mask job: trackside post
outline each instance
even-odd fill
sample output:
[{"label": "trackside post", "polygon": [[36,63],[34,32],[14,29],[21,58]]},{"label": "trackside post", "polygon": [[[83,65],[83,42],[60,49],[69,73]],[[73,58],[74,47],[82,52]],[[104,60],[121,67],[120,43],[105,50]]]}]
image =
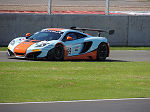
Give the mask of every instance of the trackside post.
[{"label": "trackside post", "polygon": [[48,14],[51,14],[51,12],[52,0],[48,0]]},{"label": "trackside post", "polygon": [[105,13],[107,15],[109,15],[109,0],[106,0],[106,4]]}]

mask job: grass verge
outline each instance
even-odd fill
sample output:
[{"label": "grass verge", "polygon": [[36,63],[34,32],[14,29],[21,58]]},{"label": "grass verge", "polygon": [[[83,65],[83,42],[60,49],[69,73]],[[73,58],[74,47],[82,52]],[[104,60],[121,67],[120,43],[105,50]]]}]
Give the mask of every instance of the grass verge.
[{"label": "grass verge", "polygon": [[[150,47],[110,47],[110,50],[150,50]],[[7,51],[7,47],[0,47],[0,51]]]},{"label": "grass verge", "polygon": [[0,51],[7,51],[7,47],[0,47]]},{"label": "grass verge", "polygon": [[14,62],[0,62],[0,102],[28,102],[51,101],[74,100],[98,99],[124,98],[150,97],[150,69],[149,71],[150,66],[150,62],[18,62],[20,63]]}]

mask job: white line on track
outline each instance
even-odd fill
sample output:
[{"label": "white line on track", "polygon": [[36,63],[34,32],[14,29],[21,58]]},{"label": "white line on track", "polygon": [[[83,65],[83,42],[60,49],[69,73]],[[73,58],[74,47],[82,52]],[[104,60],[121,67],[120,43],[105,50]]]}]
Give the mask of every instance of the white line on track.
[{"label": "white line on track", "polygon": [[0,51],[1,52],[8,52],[6,51]]},{"label": "white line on track", "polygon": [[8,105],[13,104],[44,104],[57,103],[72,103],[85,102],[93,102],[106,101],[117,101],[130,100],[140,100],[149,99],[150,101],[150,98],[124,98],[122,99],[103,99],[89,100],[80,100],[66,101],[57,101],[43,102],[27,102],[13,103],[0,103],[1,105],[4,104],[10,104]]}]

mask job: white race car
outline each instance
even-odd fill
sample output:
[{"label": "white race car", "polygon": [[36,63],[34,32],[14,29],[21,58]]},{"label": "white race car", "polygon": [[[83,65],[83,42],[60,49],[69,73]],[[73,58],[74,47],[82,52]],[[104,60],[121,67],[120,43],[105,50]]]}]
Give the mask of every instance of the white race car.
[{"label": "white race car", "polygon": [[[86,59],[95,60],[105,60],[109,55],[109,44],[106,38],[99,35],[103,32],[106,32],[110,34],[114,34],[114,30],[104,31],[105,30],[95,29],[85,28],[71,27],[70,29],[54,28],[47,28],[40,31],[32,35],[29,33],[26,34],[26,37],[19,37],[11,41],[8,46],[8,55],[11,56],[18,58],[37,59],[42,58],[46,58],[49,60],[72,60],[76,59],[78,60],[83,59],[88,60]],[[98,36],[95,37],[85,33],[85,31],[94,31],[98,32]]]}]

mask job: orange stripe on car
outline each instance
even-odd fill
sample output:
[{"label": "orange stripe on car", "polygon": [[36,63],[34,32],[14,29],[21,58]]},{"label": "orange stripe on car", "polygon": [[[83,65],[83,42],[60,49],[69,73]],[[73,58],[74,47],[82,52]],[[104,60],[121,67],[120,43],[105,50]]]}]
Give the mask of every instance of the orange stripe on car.
[{"label": "orange stripe on car", "polygon": [[85,59],[86,60],[91,59],[96,60],[97,56],[97,50],[95,50],[93,51],[85,54],[74,56],[68,56],[64,57],[64,60],[72,60]]},{"label": "orange stripe on car", "polygon": [[65,29],[57,28],[51,28],[47,30],[59,31],[63,30]]},{"label": "orange stripe on car", "polygon": [[[14,53],[19,56],[21,55],[24,56],[26,52],[26,51],[30,46],[34,44],[34,42],[30,41],[32,42],[23,42],[18,45],[14,48]],[[20,54],[19,55],[19,53],[20,53]]]}]

